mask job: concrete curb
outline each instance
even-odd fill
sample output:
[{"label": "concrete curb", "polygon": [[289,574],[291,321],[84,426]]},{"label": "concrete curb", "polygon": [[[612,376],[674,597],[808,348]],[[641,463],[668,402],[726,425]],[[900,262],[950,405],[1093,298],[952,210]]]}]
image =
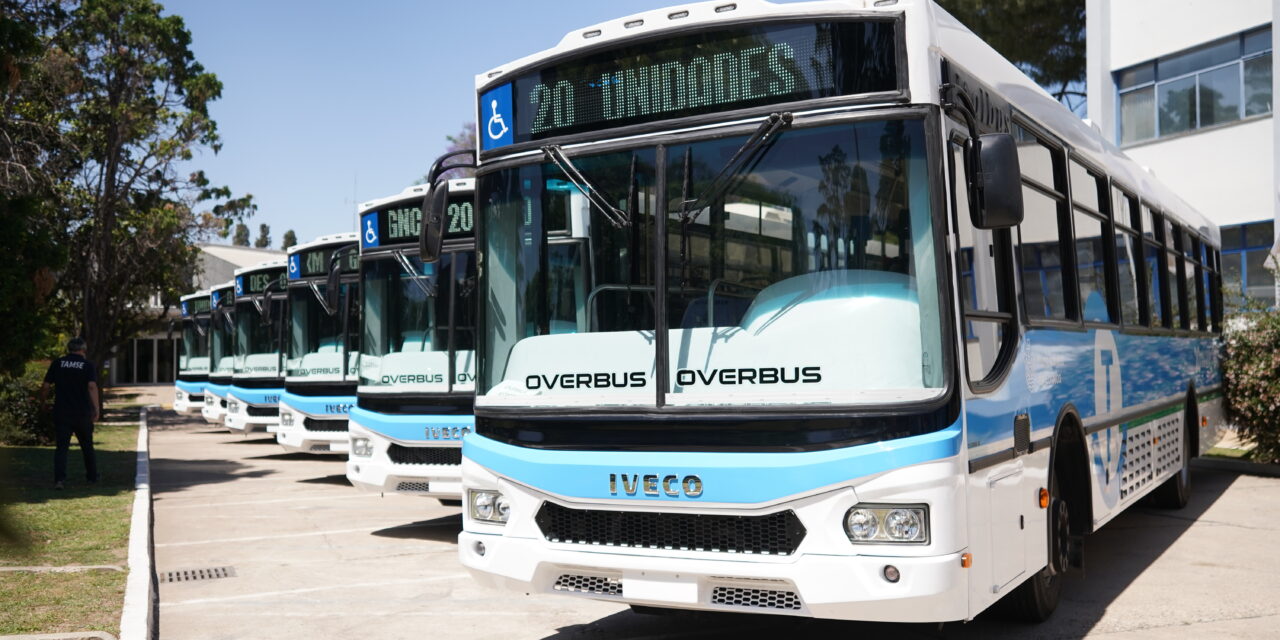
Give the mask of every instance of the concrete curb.
[{"label": "concrete curb", "polygon": [[1220,471],[1234,472],[1242,474],[1266,477],[1280,477],[1280,465],[1274,464],[1258,463],[1227,458],[1205,457],[1199,457],[1192,460],[1192,466],[1197,468]]},{"label": "concrete curb", "polygon": [[151,405],[142,409],[137,446],[135,493],[131,523],[127,565],[129,571],[126,583],[124,607],[121,618],[120,640],[150,640],[155,637],[158,630],[157,584],[154,559],[153,518],[149,471],[149,436],[147,413],[149,409],[158,409],[160,405]]}]

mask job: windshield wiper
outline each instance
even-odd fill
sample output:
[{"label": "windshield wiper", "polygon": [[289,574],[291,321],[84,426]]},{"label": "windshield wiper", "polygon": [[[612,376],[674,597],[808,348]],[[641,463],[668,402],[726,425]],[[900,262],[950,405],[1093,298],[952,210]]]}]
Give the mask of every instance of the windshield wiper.
[{"label": "windshield wiper", "polygon": [[748,167],[753,166],[777,138],[777,133],[792,123],[794,117],[790,112],[770,114],[738,149],[712,180],[704,193],[696,198],[691,197],[692,185],[692,147],[686,148],[683,160],[683,175],[679,218],[681,225],[680,257],[682,282],[681,287],[687,286],[689,278],[688,238],[688,228],[701,212],[726,194]]},{"label": "windshield wiper", "polygon": [[320,292],[318,285],[316,281],[310,281],[308,284],[309,289],[320,304],[325,314],[329,316],[333,316],[334,312],[329,305],[324,294]]},{"label": "windshield wiper", "polygon": [[[631,225],[631,212],[619,209],[612,204],[612,198],[597,187],[583,175],[565,154],[559,145],[549,145],[541,148],[547,158],[561,170],[569,181],[595,205],[615,228],[621,228]],[[630,210],[632,197],[635,191],[635,159],[633,155],[628,199],[628,207]]]},{"label": "windshield wiper", "polygon": [[436,290],[426,275],[417,272],[413,265],[401,250],[397,250],[393,254],[402,270],[408,275],[410,280],[428,297],[436,297]]}]

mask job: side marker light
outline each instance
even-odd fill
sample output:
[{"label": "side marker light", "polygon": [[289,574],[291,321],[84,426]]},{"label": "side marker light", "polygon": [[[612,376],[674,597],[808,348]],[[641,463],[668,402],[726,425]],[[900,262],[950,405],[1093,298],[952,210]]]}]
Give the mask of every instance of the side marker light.
[{"label": "side marker light", "polygon": [[972,553],[963,553],[961,556],[961,567],[966,569],[972,566]]},{"label": "side marker light", "polygon": [[1201,427],[1207,427],[1209,423],[1209,422],[1207,417],[1202,417],[1201,420]]},{"label": "side marker light", "polygon": [[1046,488],[1039,488],[1039,495],[1038,499],[1040,508],[1043,509],[1048,509],[1050,499],[1049,492]]}]

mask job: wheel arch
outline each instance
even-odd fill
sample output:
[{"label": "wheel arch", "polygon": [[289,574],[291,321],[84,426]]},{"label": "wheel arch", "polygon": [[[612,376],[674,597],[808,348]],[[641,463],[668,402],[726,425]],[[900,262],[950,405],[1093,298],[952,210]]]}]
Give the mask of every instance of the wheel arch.
[{"label": "wheel arch", "polygon": [[1082,535],[1093,531],[1092,484],[1087,443],[1082,421],[1073,404],[1069,403],[1060,408],[1051,442],[1049,470],[1060,484],[1061,496],[1066,500],[1074,534]]}]

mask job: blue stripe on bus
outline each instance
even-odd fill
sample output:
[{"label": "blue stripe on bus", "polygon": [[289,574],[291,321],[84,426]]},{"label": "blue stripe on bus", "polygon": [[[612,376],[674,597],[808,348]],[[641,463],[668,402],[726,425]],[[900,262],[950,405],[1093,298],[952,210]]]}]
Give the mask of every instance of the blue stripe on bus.
[{"label": "blue stripe on bus", "polygon": [[203,394],[207,383],[205,382],[195,382],[178,380],[174,382],[176,387],[186,393],[201,395]]},{"label": "blue stripe on bus", "polygon": [[231,385],[222,385],[211,383],[205,383],[205,391],[224,399],[227,397]]},{"label": "blue stripe on bus", "polygon": [[[877,473],[955,456],[960,451],[961,429],[959,422],[942,430],[917,436],[843,448],[810,452],[731,453],[727,452],[574,451],[533,449],[505,444],[472,433],[463,440],[463,456],[505,478],[561,496],[586,499],[617,499],[754,504],[781,499]],[[616,495],[610,492],[609,474],[643,477],[647,474],[674,475],[681,480],[688,475],[699,476],[704,492],[697,498],[644,495],[643,487],[633,495],[627,495],[619,478]]]},{"label": "blue stripe on bus", "polygon": [[353,406],[356,400],[355,396],[305,396],[291,393],[286,390],[281,396],[281,403],[286,405],[295,410],[308,415],[336,415],[348,413]]},{"label": "blue stripe on bus", "polygon": [[283,390],[282,388],[258,388],[250,389],[242,388],[232,384],[229,389],[228,394],[243,402],[253,405],[277,405]]},{"label": "blue stripe on bus", "polygon": [[[377,413],[358,407],[353,407],[348,415],[349,420],[368,430],[392,439],[403,441],[416,441],[427,442],[435,440],[456,441],[452,436],[452,428],[465,429],[474,429],[474,417],[470,415],[393,415]],[[443,429],[450,429],[449,437],[432,437],[432,428],[441,429],[436,434],[443,435]]]}]

